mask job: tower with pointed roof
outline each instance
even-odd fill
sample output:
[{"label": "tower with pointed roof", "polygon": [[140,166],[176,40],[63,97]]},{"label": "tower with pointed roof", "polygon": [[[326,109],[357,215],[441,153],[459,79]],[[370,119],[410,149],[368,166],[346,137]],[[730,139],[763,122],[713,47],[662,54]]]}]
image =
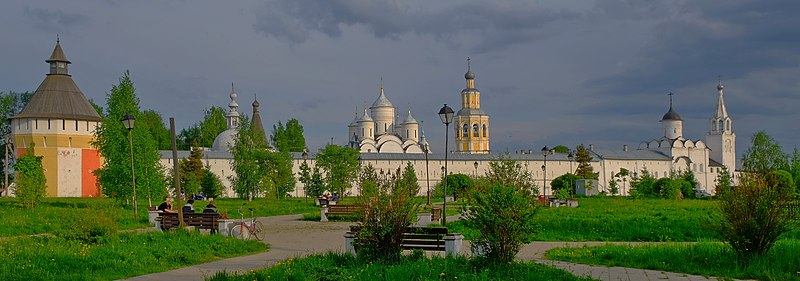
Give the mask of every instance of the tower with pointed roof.
[{"label": "tower with pointed roof", "polygon": [[260,104],[257,100],[257,98],[254,98],[254,102],[252,103],[253,111],[253,115],[251,124],[251,128],[253,132],[254,140],[262,143],[267,144],[267,139],[266,135],[260,115],[260,111],[259,110]]},{"label": "tower with pointed roof", "polygon": [[717,86],[718,99],[715,111],[710,121],[710,130],[706,137],[706,143],[711,150],[710,159],[725,167],[732,172],[736,169],[736,159],[735,142],[736,136],[732,129],[732,121],[727,111],[723,97],[724,93],[724,87],[720,79]]},{"label": "tower with pointed roof", "polygon": [[682,137],[682,120],[678,113],[673,109],[673,102],[672,97],[674,94],[670,92],[670,106],[668,112],[664,114],[660,121],[664,138],[671,139],[677,139]]},{"label": "tower with pointed roof", "polygon": [[47,182],[46,196],[55,197],[92,197],[100,195],[93,172],[100,167],[101,159],[97,150],[90,145],[95,136],[94,131],[103,119],[85,97],[70,75],[68,69],[70,62],[64,54],[58,38],[56,45],[51,55],[46,61],[49,66],[49,72],[23,110],[11,119],[12,137],[18,155],[25,154],[28,147],[34,146],[36,155],[41,156]]},{"label": "tower with pointed roof", "polygon": [[480,98],[480,91],[475,88],[475,75],[471,70],[471,65],[469,57],[468,60],[468,70],[465,74],[466,84],[466,88],[461,91],[461,103],[462,107],[457,113],[454,120],[455,135],[455,150],[457,153],[480,154],[487,154],[490,152],[489,141],[489,116],[481,109]]},{"label": "tower with pointed roof", "polygon": [[226,115],[226,130],[220,133],[215,139],[212,148],[213,151],[230,151],[235,143],[235,139],[239,128],[239,121],[240,113],[237,111],[239,106],[236,100],[238,96],[232,82],[231,87],[231,91],[229,95],[231,100],[229,104],[229,109]]}]

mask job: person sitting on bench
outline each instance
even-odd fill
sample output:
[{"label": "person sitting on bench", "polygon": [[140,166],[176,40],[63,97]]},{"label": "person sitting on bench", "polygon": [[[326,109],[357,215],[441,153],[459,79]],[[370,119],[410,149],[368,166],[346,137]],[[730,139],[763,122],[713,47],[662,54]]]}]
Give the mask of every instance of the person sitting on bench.
[{"label": "person sitting on bench", "polygon": [[194,201],[193,199],[189,199],[186,204],[182,208],[183,213],[186,214],[190,214],[195,212],[194,209],[193,205]]},{"label": "person sitting on bench", "polygon": [[170,197],[169,197],[165,199],[165,202],[161,203],[157,208],[158,211],[165,213],[172,213],[176,212],[173,208],[173,199]]},{"label": "person sitting on bench", "polygon": [[211,200],[203,210],[203,213],[217,213],[217,208],[213,200]]}]

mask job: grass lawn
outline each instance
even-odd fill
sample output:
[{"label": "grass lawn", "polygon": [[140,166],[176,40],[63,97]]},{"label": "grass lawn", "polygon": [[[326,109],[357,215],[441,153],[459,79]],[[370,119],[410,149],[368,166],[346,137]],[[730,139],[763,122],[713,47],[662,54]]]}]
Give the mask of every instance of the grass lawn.
[{"label": "grass lawn", "polygon": [[[50,233],[61,229],[70,228],[79,220],[92,220],[99,216],[106,214],[111,217],[119,229],[131,229],[145,227],[149,227],[146,200],[139,207],[139,220],[134,220],[133,209],[129,206],[123,206],[107,198],[44,198],[36,209],[25,209],[13,198],[0,198],[0,222],[0,237]],[[231,218],[240,218],[236,210],[246,202],[243,210],[246,217],[250,217],[249,207],[254,208],[254,215],[259,217],[292,214],[297,214],[316,211],[320,209],[313,205],[313,200],[306,201],[302,198],[291,198],[283,200],[259,198],[250,202],[240,199],[215,199],[219,212],[226,214]],[[196,201],[194,205],[196,210],[201,211],[206,205],[208,201]],[[153,202],[154,206],[162,202]]]},{"label": "grass lawn", "polygon": [[492,266],[480,264],[463,257],[455,258],[426,258],[421,255],[406,256],[399,262],[395,264],[383,264],[364,261],[349,255],[331,254],[316,255],[298,259],[291,259],[277,264],[273,267],[240,275],[221,273],[206,279],[212,281],[239,280],[243,281],[262,280],[535,280],[594,280],[586,278],[578,278],[565,271],[533,263],[517,263]]},{"label": "grass lawn", "polygon": [[746,265],[741,265],[737,262],[734,251],[728,246],[718,242],[703,242],[692,245],[670,244],[663,245],[623,246],[609,245],[593,247],[552,249],[546,253],[546,257],[550,259],[567,261],[588,264],[596,264],[658,270],[708,276],[714,276],[747,279],[770,280],[800,280],[800,240],[794,239],[782,239],[763,257],[755,258]]},{"label": "grass lawn", "polygon": [[[565,207],[553,208],[541,208],[535,219],[540,228],[534,237],[533,241],[701,241],[718,240],[719,236],[712,230],[709,223],[719,216],[715,201],[701,200],[628,199],[622,198],[579,198],[580,207],[574,208]],[[461,222],[448,224],[452,232],[463,233],[468,240],[478,236],[478,232],[468,228]]]},{"label": "grass lawn", "polygon": [[0,240],[0,280],[111,280],[167,270],[220,259],[265,251],[268,246],[260,242],[251,240],[245,241],[219,235],[203,235],[196,232],[149,232],[147,233],[126,233],[102,237],[99,242],[86,244],[78,241],[52,237],[25,237]]}]

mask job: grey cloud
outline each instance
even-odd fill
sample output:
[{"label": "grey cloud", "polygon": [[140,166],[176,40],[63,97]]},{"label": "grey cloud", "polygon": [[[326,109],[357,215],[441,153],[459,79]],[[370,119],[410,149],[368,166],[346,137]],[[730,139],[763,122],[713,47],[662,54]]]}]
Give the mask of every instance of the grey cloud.
[{"label": "grey cloud", "polygon": [[311,37],[312,32],[318,32],[333,38],[342,36],[344,26],[364,26],[377,38],[396,40],[406,34],[414,34],[422,36],[430,36],[452,48],[467,47],[476,52],[486,52],[511,45],[528,42],[545,34],[537,31],[550,23],[563,19],[576,18],[578,14],[565,9],[558,10],[543,8],[535,4],[509,1],[496,1],[489,3],[476,2],[460,3],[452,6],[431,11],[423,11],[388,0],[374,1],[323,0],[307,1],[280,0],[266,3],[264,8],[257,10],[254,29],[269,37],[274,37],[297,44],[303,43]]},{"label": "grey cloud", "polygon": [[70,28],[87,22],[90,20],[87,16],[79,14],[69,13],[59,10],[52,10],[41,8],[35,8],[25,7],[23,10],[24,15],[30,20],[34,22],[34,27],[50,32],[68,32]]}]

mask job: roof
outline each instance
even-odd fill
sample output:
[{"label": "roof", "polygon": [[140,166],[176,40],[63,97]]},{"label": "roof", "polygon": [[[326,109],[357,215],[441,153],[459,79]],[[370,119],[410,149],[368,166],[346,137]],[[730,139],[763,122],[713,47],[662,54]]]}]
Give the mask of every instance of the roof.
[{"label": "roof", "polygon": [[59,61],[61,62],[72,63],[68,60],[67,60],[60,45],[60,40],[57,40],[57,43],[51,55],[51,56],[45,61],[49,63],[52,62],[57,62]]},{"label": "roof", "polygon": [[711,167],[723,167],[725,166],[720,163],[710,158],[709,157],[709,162],[708,166]]},{"label": "roof", "polygon": [[617,150],[615,149],[604,149],[596,149],[591,151],[595,154],[600,158],[604,159],[619,160],[670,160],[672,158],[660,152],[652,150],[640,149],[630,149],[626,151],[622,149]]},{"label": "roof", "polygon": [[482,115],[480,116],[486,115],[485,112],[478,108],[463,108],[458,111],[457,116],[471,116]]},{"label": "roof", "polygon": [[417,120],[411,115],[411,111],[409,109],[407,117],[402,123],[403,124],[418,124]]},{"label": "roof", "polygon": [[21,112],[12,118],[50,118],[93,121],[101,121],[102,119],[95,109],[89,102],[69,75],[48,75],[37,89],[29,102]]},{"label": "roof", "polygon": [[668,112],[662,117],[662,121],[667,120],[682,120],[678,113],[674,111],[674,110],[671,105],[670,108]]},{"label": "roof", "polygon": [[393,107],[392,103],[391,103],[385,95],[384,92],[383,86],[381,86],[379,96],[376,100],[372,105],[372,108],[377,107]]}]

